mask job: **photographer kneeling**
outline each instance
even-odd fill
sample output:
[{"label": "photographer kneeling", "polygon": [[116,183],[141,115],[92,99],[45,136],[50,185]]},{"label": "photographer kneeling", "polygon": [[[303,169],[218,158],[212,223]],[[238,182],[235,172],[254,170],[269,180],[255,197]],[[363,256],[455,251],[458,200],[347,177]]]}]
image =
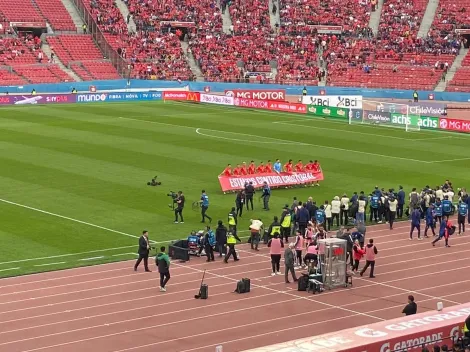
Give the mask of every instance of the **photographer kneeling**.
[{"label": "photographer kneeling", "polygon": [[179,191],[176,200],[175,198],[176,207],[174,211],[175,213],[175,219],[174,223],[177,224],[179,223],[178,219],[178,215],[179,215],[181,224],[182,223],[184,223],[183,212],[185,200],[185,197],[182,191]]}]

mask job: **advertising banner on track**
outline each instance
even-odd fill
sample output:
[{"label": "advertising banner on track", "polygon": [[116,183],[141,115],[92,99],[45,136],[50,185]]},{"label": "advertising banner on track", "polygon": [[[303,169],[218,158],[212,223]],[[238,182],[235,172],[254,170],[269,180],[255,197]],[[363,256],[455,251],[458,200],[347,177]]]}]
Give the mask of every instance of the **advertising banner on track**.
[{"label": "advertising banner on track", "polygon": [[139,101],[148,101],[161,100],[164,92],[113,92],[111,93],[93,93],[77,94],[77,102],[80,103],[103,102],[116,102]]},{"label": "advertising banner on track", "polygon": [[233,106],[234,104],[234,98],[232,97],[218,95],[206,94],[200,94],[200,102],[202,103],[206,103],[220,105],[228,105]]},{"label": "advertising banner on track", "polygon": [[276,111],[288,112],[292,113],[305,114],[307,113],[307,107],[303,104],[293,103],[273,101],[261,100],[248,99],[240,98],[234,98],[234,105],[238,107],[267,110]]},{"label": "advertising banner on track", "polygon": [[73,94],[39,94],[37,95],[6,95],[0,97],[0,105],[21,105],[44,104],[52,104],[75,103],[77,100],[77,96]]},{"label": "advertising banner on track", "polygon": [[163,100],[182,101],[187,101],[200,102],[200,94],[199,92],[179,91],[163,91]]},{"label": "advertising banner on track", "polygon": [[347,120],[349,117],[349,110],[351,109],[334,107],[329,107],[313,105],[309,105],[307,109],[307,114],[312,115],[323,117],[327,117],[337,119]]},{"label": "advertising banner on track", "polygon": [[371,110],[363,110],[363,121],[367,123],[376,124],[390,124],[391,122],[391,114],[387,112],[382,112]]},{"label": "advertising banner on track", "polygon": [[307,95],[302,97],[302,103],[308,105],[324,106],[331,107],[348,108],[361,109],[363,108],[362,104],[363,98],[362,96],[351,96],[347,95],[341,96],[337,96],[319,95],[317,96]]},{"label": "advertising banner on track", "polygon": [[232,90],[224,90],[225,95],[230,97],[237,98],[251,99],[258,100],[281,101],[286,101],[286,91],[282,89],[271,89],[253,90],[249,90],[236,89]]},{"label": "advertising banner on track", "polygon": [[439,122],[439,129],[443,130],[452,131],[462,132],[466,133],[470,133],[470,121],[446,118],[441,118]]},{"label": "advertising banner on track", "polygon": [[261,188],[266,181],[270,187],[275,188],[307,184],[323,180],[324,178],[322,171],[314,173],[310,172],[301,172],[289,173],[283,172],[278,174],[273,172],[272,173],[242,176],[219,176],[219,182],[223,192],[237,191],[238,190],[244,189],[246,183],[251,182],[255,188]]},{"label": "advertising banner on track", "polygon": [[447,105],[442,103],[437,103],[421,102],[415,103],[413,102],[396,104],[392,102],[373,102],[376,106],[376,110],[382,112],[409,114],[413,114],[417,115],[435,117],[440,117],[447,114]]},{"label": "advertising banner on track", "polygon": [[278,351],[301,352],[307,351],[324,352],[390,352],[397,351],[420,352],[425,346],[431,349],[434,344],[452,346],[452,340],[462,336],[463,323],[470,312],[470,303],[447,308],[443,311],[432,311],[376,323],[365,326],[336,331],[331,333],[254,349],[245,352],[274,352]]},{"label": "advertising banner on track", "polygon": [[439,129],[439,118],[435,117],[427,116],[423,116],[408,114],[409,115],[397,113],[391,113],[391,123],[394,125],[410,125],[413,118],[417,119],[419,127],[423,129]]}]

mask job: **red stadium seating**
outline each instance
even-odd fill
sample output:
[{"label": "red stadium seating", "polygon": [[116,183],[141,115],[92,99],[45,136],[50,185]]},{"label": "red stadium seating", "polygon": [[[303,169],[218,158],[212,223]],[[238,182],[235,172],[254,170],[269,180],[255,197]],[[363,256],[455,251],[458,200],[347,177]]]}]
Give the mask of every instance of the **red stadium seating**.
[{"label": "red stadium seating", "polygon": [[38,10],[33,4],[32,0],[18,0],[13,2],[9,0],[0,0],[0,11],[3,15],[8,21],[21,22],[45,22],[44,18]]},{"label": "red stadium seating", "polygon": [[71,31],[75,32],[77,30],[75,25],[70,15],[60,0],[34,0],[38,7],[41,13],[42,13],[54,30],[67,31]]}]

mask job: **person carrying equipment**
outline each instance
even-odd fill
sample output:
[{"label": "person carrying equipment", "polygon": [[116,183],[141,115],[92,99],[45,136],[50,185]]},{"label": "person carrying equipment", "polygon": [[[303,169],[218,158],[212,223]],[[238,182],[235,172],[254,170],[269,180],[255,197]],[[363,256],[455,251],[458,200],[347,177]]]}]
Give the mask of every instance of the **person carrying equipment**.
[{"label": "person carrying equipment", "polygon": [[224,263],[228,263],[228,259],[233,255],[234,261],[238,261],[239,259],[236,252],[235,247],[235,246],[238,240],[239,244],[241,241],[239,237],[235,234],[231,232],[228,232],[227,237],[227,241],[228,251],[224,259]]}]

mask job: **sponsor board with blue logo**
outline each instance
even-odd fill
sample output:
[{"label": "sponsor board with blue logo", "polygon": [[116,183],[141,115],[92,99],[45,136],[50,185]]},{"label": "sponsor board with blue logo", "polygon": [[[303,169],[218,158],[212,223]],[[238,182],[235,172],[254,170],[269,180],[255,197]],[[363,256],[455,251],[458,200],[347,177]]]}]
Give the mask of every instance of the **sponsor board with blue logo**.
[{"label": "sponsor board with blue logo", "polygon": [[97,93],[77,94],[77,102],[80,103],[103,102],[113,102],[136,101],[147,101],[162,100],[162,92],[134,92],[124,93],[118,92],[120,93]]}]

